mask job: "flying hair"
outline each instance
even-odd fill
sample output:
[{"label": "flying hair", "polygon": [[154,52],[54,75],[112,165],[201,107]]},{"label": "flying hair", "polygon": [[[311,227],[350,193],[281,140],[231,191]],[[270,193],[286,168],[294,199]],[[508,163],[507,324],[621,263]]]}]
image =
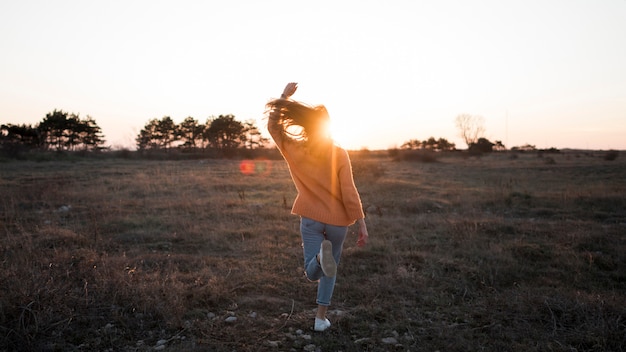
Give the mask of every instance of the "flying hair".
[{"label": "flying hair", "polygon": [[278,114],[279,122],[282,127],[282,132],[287,136],[295,140],[318,144],[317,143],[330,140],[328,129],[330,120],[328,112],[324,105],[311,106],[297,101],[282,99],[276,99],[267,103],[266,107],[270,115]]}]

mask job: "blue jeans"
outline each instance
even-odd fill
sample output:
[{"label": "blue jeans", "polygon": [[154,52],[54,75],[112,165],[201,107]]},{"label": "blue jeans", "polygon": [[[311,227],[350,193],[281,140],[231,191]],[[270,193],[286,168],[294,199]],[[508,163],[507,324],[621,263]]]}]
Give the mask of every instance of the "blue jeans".
[{"label": "blue jeans", "polygon": [[300,229],[302,238],[304,257],[304,263],[305,273],[308,279],[312,281],[318,281],[317,298],[317,305],[329,306],[335,285],[336,277],[328,277],[324,275],[320,265],[317,260],[317,255],[320,251],[321,244],[324,239],[331,240],[333,251],[333,256],[337,264],[339,264],[343,245],[348,230],[348,226],[337,226],[325,224],[305,217],[301,217]]}]

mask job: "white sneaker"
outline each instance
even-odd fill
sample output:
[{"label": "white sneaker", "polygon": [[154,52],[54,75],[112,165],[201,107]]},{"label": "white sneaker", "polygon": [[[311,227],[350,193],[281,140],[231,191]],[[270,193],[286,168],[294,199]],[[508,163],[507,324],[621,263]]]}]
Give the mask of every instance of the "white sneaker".
[{"label": "white sneaker", "polygon": [[315,319],[314,330],[318,332],[320,332],[324,331],[330,327],[331,325],[330,321],[327,319],[320,319],[316,317]]},{"label": "white sneaker", "polygon": [[333,256],[332,249],[332,243],[328,240],[324,240],[321,245],[321,247],[319,255],[319,259],[322,270],[327,277],[332,277],[336,276],[337,266]]}]

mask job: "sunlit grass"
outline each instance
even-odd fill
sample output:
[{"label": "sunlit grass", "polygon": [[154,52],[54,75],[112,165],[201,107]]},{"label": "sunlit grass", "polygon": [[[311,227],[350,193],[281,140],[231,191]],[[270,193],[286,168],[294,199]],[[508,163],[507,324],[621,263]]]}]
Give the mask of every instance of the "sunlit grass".
[{"label": "sunlit grass", "polygon": [[[624,343],[626,249],[622,238],[626,221],[626,163],[620,159],[609,161],[595,155],[554,155],[555,164],[547,164],[534,154],[522,154],[514,160],[505,154],[479,158],[441,157],[437,163],[391,162],[386,155],[363,152],[353,154],[355,178],[367,211],[371,240],[368,248],[358,249],[353,228],[347,241],[331,311],[332,329],[326,334],[311,334],[316,285],[304,279],[297,217],[289,214],[295,192],[284,161],[272,161],[271,173],[243,175],[238,161],[177,161],[87,160],[75,162],[7,162],[0,169],[0,253],[0,349],[15,350],[122,349],[152,350],[159,340],[167,340],[168,347],[185,350],[263,350],[278,342],[279,350],[300,349],[311,343],[323,350],[361,351],[366,350],[618,350]],[[310,341],[292,337],[298,329],[312,335]],[[392,337],[397,341],[394,348],[382,339]]]}]

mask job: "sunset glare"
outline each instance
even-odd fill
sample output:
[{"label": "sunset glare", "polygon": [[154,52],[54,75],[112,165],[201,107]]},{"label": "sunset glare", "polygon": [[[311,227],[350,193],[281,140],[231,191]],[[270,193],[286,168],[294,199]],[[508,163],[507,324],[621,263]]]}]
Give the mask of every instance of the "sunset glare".
[{"label": "sunset glare", "polygon": [[[342,120],[334,121],[332,119],[329,127],[331,136],[335,143],[340,146],[349,148],[356,149],[356,143],[358,143],[358,138],[354,133],[352,127],[344,119],[342,124]],[[366,144],[363,144],[362,147],[366,147]]]},{"label": "sunset glare", "polygon": [[411,139],[446,138],[462,149],[466,148],[453,122],[457,114],[483,115],[487,139],[501,141],[508,147],[530,144],[539,148],[626,149],[626,0],[583,1],[579,0],[515,1],[476,0],[412,1],[331,1],[299,2],[283,0],[257,1],[134,1],[25,0],[0,2],[0,124],[36,124],[55,109],[93,117],[102,129],[108,146],[134,148],[136,135],[150,119],[169,116],[178,124],[190,115],[203,124],[211,116],[233,114],[238,121],[254,120],[265,134],[264,110],[266,101],[279,96],[286,82],[300,83],[294,99],[308,103],[327,105],[333,125],[333,135],[339,144],[350,149],[386,149],[399,146]]}]

